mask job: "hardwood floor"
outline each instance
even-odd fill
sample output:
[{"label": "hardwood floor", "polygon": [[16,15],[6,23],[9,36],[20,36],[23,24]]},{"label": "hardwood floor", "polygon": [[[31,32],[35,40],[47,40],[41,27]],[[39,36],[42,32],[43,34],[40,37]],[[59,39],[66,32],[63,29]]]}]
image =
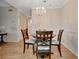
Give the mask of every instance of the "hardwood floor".
[{"label": "hardwood floor", "polygon": [[[33,55],[32,50],[32,46],[30,46],[30,47],[27,51],[27,48],[25,54],[23,54],[23,41],[22,41],[18,43],[10,43],[4,44],[0,46],[0,59],[36,59],[36,55]],[[62,54],[63,56],[61,58],[58,52],[57,47],[53,47],[52,45],[52,52],[55,53],[51,55],[51,59],[79,59],[67,49],[63,46],[62,47]],[[46,56],[45,59],[48,59],[48,56]]]}]

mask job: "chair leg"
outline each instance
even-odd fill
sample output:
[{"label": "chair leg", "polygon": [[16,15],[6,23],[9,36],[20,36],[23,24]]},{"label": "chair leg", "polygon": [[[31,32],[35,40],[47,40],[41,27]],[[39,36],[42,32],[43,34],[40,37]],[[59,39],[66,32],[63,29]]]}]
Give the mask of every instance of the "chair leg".
[{"label": "chair leg", "polygon": [[23,53],[25,53],[25,43],[24,46]]},{"label": "chair leg", "polygon": [[58,45],[58,50],[60,54],[60,57],[62,57],[61,50],[61,45]]},{"label": "chair leg", "polygon": [[33,56],[35,53],[34,48],[34,44],[32,47],[33,47]]},{"label": "chair leg", "polygon": [[27,50],[29,48],[29,44],[27,44]]},{"label": "chair leg", "polygon": [[37,59],[38,59],[38,54],[36,52]]},{"label": "chair leg", "polygon": [[51,59],[51,54],[49,54],[49,59]]}]

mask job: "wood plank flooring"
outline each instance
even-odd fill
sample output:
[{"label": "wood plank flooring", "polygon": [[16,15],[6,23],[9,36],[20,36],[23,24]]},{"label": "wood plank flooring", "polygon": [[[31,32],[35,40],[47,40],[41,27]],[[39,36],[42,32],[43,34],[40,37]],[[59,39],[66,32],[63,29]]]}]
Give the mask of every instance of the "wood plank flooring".
[{"label": "wood plank flooring", "polygon": [[[27,48],[24,55],[23,52],[23,41],[16,43],[12,43],[2,44],[0,47],[0,59],[37,59],[35,54],[34,56],[32,52],[32,47],[31,45],[27,51]],[[63,56],[61,58],[57,49],[57,47],[53,47],[52,45],[52,52],[55,53],[51,55],[51,59],[78,59],[77,56],[76,56],[73,54],[67,49],[63,46],[62,47],[62,54]],[[49,59],[47,55],[45,58],[45,59]]]}]

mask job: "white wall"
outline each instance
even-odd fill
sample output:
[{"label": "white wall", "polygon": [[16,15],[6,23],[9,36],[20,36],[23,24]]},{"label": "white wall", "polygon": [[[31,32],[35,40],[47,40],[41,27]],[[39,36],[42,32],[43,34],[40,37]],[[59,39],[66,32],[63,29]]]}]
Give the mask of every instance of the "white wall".
[{"label": "white wall", "polygon": [[[1,14],[0,14],[0,27],[2,24],[2,19]],[[0,7],[0,13],[1,13],[1,9]]]},{"label": "white wall", "polygon": [[77,7],[78,9],[77,4],[78,3],[77,0],[68,0],[68,1],[62,9],[63,17],[62,21],[63,19],[62,26],[65,30],[64,29],[64,33],[63,37],[64,35],[62,42],[64,45],[66,47],[76,55],[78,55],[78,18],[77,20],[78,16],[77,13],[78,13],[77,9],[78,11]]},{"label": "white wall", "polygon": [[20,26],[22,30],[23,29],[28,28],[28,17],[27,16],[20,12],[18,14],[20,22]]},{"label": "white wall", "polygon": [[[37,15],[36,10],[34,8],[32,11],[32,19],[31,19],[27,21],[29,22],[28,25],[29,32],[33,34],[37,31],[36,30],[40,29],[53,30],[55,34],[55,31],[57,34],[57,31],[61,28],[63,27],[61,27],[62,21],[62,12],[61,8],[55,8],[57,9],[48,8],[50,9],[46,9],[46,14],[40,15],[42,16]],[[32,20],[32,24],[30,21]]]},{"label": "white wall", "polygon": [[[1,24],[2,26],[0,27],[5,27],[5,31],[8,33],[7,37],[8,38],[4,40],[10,42],[15,42],[19,40],[20,38],[20,32],[19,27],[20,27],[17,13],[17,9],[16,9],[12,7],[0,7],[0,13],[1,17],[0,20],[1,18],[0,22],[3,24]],[[12,9],[12,11],[9,11],[7,10]]]}]

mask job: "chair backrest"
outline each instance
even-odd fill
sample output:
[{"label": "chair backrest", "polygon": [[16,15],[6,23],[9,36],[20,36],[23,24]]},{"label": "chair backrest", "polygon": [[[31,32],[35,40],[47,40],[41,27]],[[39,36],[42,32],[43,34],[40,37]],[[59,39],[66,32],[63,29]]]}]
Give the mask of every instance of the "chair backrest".
[{"label": "chair backrest", "polygon": [[61,41],[62,34],[64,30],[64,29],[60,29],[58,35],[59,44]]},{"label": "chair backrest", "polygon": [[36,38],[40,40],[43,40],[44,41],[48,39],[52,39],[52,37],[53,31],[36,31]]},{"label": "chair backrest", "polygon": [[[51,40],[52,40],[52,34],[53,34],[53,31],[36,31],[37,48],[38,48],[38,46],[49,46],[51,52]],[[43,44],[38,44],[39,42],[42,42]],[[46,44],[45,42],[48,42],[49,44]],[[45,43],[45,44],[44,44]]]},{"label": "chair backrest", "polygon": [[28,33],[28,29],[21,29],[22,34],[23,38],[24,39],[29,38]]}]

